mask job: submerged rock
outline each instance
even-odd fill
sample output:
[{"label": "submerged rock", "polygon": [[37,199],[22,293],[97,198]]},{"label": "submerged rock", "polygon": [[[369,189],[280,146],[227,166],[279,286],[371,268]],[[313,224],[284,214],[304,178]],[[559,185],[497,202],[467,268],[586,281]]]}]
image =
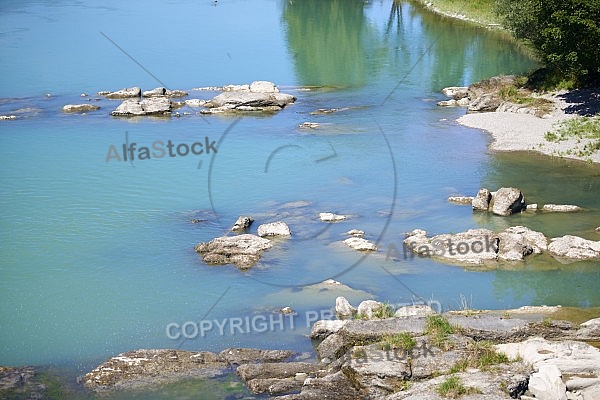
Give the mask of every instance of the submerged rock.
[{"label": "submerged rock", "polygon": [[547,212],[578,212],[584,210],[580,207],[575,205],[568,205],[550,204],[546,204],[542,207],[542,211]]},{"label": "submerged rock", "polygon": [[347,216],[343,215],[340,215],[328,212],[324,212],[326,213],[320,213],[319,216],[320,220],[324,222],[338,222],[347,219]]},{"label": "submerged rock", "polygon": [[89,104],[68,104],[64,106],[63,105],[62,111],[71,113],[78,112],[87,112],[96,110],[100,109],[100,107],[95,105]]},{"label": "submerged rock", "polygon": [[272,247],[271,241],[252,234],[243,234],[230,237],[225,236],[217,238],[205,243],[200,243],[195,246],[195,251],[202,255],[204,262],[208,264],[217,264],[221,265],[228,264],[233,264],[241,269],[247,269],[253,266],[257,262],[264,251]]},{"label": "submerged rock", "polygon": [[470,196],[450,196],[449,198],[448,196],[448,201],[452,203],[464,205],[471,205],[474,199],[474,197]]}]

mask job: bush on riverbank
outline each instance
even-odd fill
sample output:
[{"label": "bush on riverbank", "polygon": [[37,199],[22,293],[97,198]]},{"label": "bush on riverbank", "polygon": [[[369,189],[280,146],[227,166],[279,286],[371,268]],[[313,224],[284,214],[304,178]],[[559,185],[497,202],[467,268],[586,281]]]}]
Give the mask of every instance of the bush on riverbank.
[{"label": "bush on riverbank", "polygon": [[575,86],[584,86],[597,85],[600,81],[600,2],[593,0],[554,0],[541,2],[528,0],[496,0],[496,11],[503,21],[503,25],[512,31],[517,38],[526,40],[536,49],[542,61],[549,67],[545,70],[532,76],[532,83],[547,87],[551,86],[569,89]]}]

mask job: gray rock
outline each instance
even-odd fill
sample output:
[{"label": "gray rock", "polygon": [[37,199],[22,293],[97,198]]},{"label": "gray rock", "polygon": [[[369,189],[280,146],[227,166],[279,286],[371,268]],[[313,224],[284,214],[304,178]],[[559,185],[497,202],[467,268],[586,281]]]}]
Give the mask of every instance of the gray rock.
[{"label": "gray rock", "polygon": [[530,254],[540,254],[547,249],[547,239],[543,234],[522,226],[508,227],[505,231],[498,234],[499,242],[499,248],[498,257],[503,260],[510,261],[520,261]]},{"label": "gray rock", "polygon": [[195,108],[203,107],[206,103],[207,102],[206,100],[198,99],[188,99],[184,101],[185,105]]},{"label": "gray rock", "polygon": [[497,94],[493,93],[488,93],[480,96],[471,101],[468,106],[468,112],[489,112],[496,111],[499,106],[501,105],[502,101]]},{"label": "gray rock", "polygon": [[422,304],[423,305],[418,305],[404,306],[397,309],[394,316],[398,318],[417,317],[425,317],[429,315],[433,315],[437,313],[429,306]]},{"label": "gray rock", "polygon": [[238,365],[255,362],[280,362],[290,358],[295,354],[291,351],[285,350],[265,350],[250,348],[230,348],[224,350],[219,353],[219,357],[231,365]]},{"label": "gray rock", "polygon": [[373,243],[361,237],[352,237],[343,241],[347,246],[355,250],[360,251],[377,251],[377,246]]},{"label": "gray rock", "polygon": [[189,94],[185,91],[179,90],[170,90],[163,87],[158,87],[148,91],[144,91],[142,94],[143,97],[174,97],[178,98],[187,96]]},{"label": "gray rock", "polygon": [[462,264],[471,264],[478,265],[490,261],[494,261],[498,259],[497,236],[492,231],[485,229],[472,229],[465,232],[454,234],[443,234],[434,236],[430,238],[427,237],[427,231],[416,229],[407,235],[404,243],[412,253],[414,257],[426,258],[429,257],[437,258]]},{"label": "gray rock", "polygon": [[464,205],[471,205],[474,200],[474,197],[470,196],[450,196],[449,198],[448,196],[448,201],[452,203]]},{"label": "gray rock", "polygon": [[159,349],[157,350],[136,350],[120,354],[103,363],[90,372],[83,376],[82,381],[87,388],[94,391],[119,390],[141,388],[174,382],[180,379],[195,377],[212,377],[224,374],[227,363],[214,353],[206,352],[194,352],[178,350]]},{"label": "gray rock", "polygon": [[497,215],[505,216],[522,211],[525,207],[524,197],[519,189],[515,188],[501,188],[492,196],[492,212]]},{"label": "gray rock", "polygon": [[265,81],[253,81],[249,86],[249,88],[250,92],[261,93],[278,93],[279,91],[275,84],[271,82]]},{"label": "gray rock", "polygon": [[239,216],[238,218],[231,228],[231,231],[240,231],[245,230],[250,227],[254,220],[252,217],[248,216]]},{"label": "gray rock", "polygon": [[527,204],[526,209],[526,211],[531,212],[536,212],[538,209],[538,204],[534,203],[535,204]]},{"label": "gray rock", "polygon": [[282,378],[291,378],[295,377],[296,373],[312,373],[316,371],[320,368],[318,364],[303,362],[296,362],[282,363],[277,362],[273,363],[244,364],[239,366],[236,371],[237,375],[245,382],[255,379]]},{"label": "gray rock", "polygon": [[546,204],[542,207],[542,211],[547,212],[578,212],[584,210],[580,207],[575,205],[568,205],[550,204]]},{"label": "gray rock", "polygon": [[291,232],[288,226],[285,222],[281,221],[274,222],[265,224],[261,224],[258,228],[257,232],[259,236],[263,237],[268,236],[291,236]]},{"label": "gray rock", "polygon": [[259,378],[248,381],[247,385],[251,392],[256,394],[267,393],[271,395],[278,395],[300,390],[303,385],[303,381],[295,380],[297,379],[289,377],[287,378],[271,378],[263,379]]},{"label": "gray rock", "polygon": [[204,106],[207,108],[216,108],[220,110],[233,110],[246,111],[263,110],[270,111],[283,108],[287,105],[295,101],[295,97],[291,95],[280,93],[263,93],[240,91],[232,91],[230,92],[223,92],[207,102]]},{"label": "gray rock", "polygon": [[531,375],[529,382],[529,391],[534,394],[536,399],[543,400],[567,400],[566,391],[566,387],[562,380],[560,369],[554,365],[541,365],[538,372]]},{"label": "gray rock", "polygon": [[582,323],[577,331],[574,335],[574,338],[578,340],[595,341],[600,342],[600,318],[595,318]]},{"label": "gray rock", "polygon": [[347,343],[341,335],[335,333],[326,337],[317,347],[317,353],[321,361],[326,360],[324,359],[334,360],[342,356],[346,352]]},{"label": "gray rock", "polygon": [[336,315],[341,319],[350,318],[356,314],[357,309],[351,305],[349,301],[343,296],[336,297],[335,306]]},{"label": "gray rock", "polygon": [[145,115],[166,114],[170,114],[172,107],[172,103],[169,99],[165,98],[149,98],[141,101],[140,104],[141,105]]},{"label": "gray rock", "polygon": [[349,320],[319,320],[314,323],[311,329],[310,337],[315,340],[319,339],[321,340],[332,334],[338,332]]},{"label": "gray rock", "polygon": [[469,88],[465,87],[451,86],[452,87],[447,87],[443,89],[442,88],[442,93],[448,97],[452,98],[455,100],[459,100],[465,98],[469,95],[469,91],[468,93]]},{"label": "gray rock", "polygon": [[87,112],[96,110],[100,109],[100,107],[95,105],[89,104],[68,104],[64,106],[63,105],[62,111],[71,113],[74,112]]},{"label": "gray rock", "polygon": [[487,188],[481,188],[475,197],[472,202],[472,206],[474,210],[479,211],[488,211],[490,203],[492,196],[490,192]]},{"label": "gray rock", "polygon": [[320,400],[324,399],[347,400],[355,400],[364,398],[358,390],[353,385],[353,383],[343,372],[339,371],[322,377],[310,378],[306,379],[299,394],[294,394],[278,397],[278,400]]},{"label": "gray rock", "polygon": [[117,91],[111,92],[97,92],[109,99],[116,99],[139,98],[141,95],[141,88],[137,87],[133,87],[129,88],[125,88]]},{"label": "gray rock", "polygon": [[581,238],[581,237],[569,235],[567,235],[560,237],[551,239],[551,243],[548,247],[548,252],[553,256],[560,259],[583,260],[600,259],[600,241],[593,241]]},{"label": "gray rock", "polygon": [[172,108],[172,102],[167,98],[156,97],[154,98],[147,98],[141,101],[132,99],[123,101],[111,114],[114,116],[131,116],[154,115],[170,115]]},{"label": "gray rock", "polygon": [[205,243],[200,243],[195,246],[195,251],[202,255],[204,262],[208,264],[233,264],[242,269],[247,269],[253,266],[257,262],[264,251],[272,247],[271,241],[252,234],[244,234],[231,237],[219,237]]},{"label": "gray rock", "polygon": [[384,305],[380,302],[372,300],[365,300],[360,303],[357,309],[357,316],[361,318],[372,319],[374,318],[374,312],[381,310]]},{"label": "gray rock", "polygon": [[[342,367],[342,372],[347,376],[352,377],[352,381],[355,382],[355,386],[369,388],[369,393],[371,397],[388,395],[398,389],[402,382],[408,380],[411,375],[411,368],[406,357],[400,356],[392,351],[387,352],[382,350],[379,344],[364,346],[357,346],[352,349],[348,357],[345,357],[346,361]],[[379,384],[375,387],[372,383],[375,378],[381,379],[384,385]]]},{"label": "gray rock", "polygon": [[446,100],[437,102],[437,106],[446,107],[452,107],[457,106],[457,101],[454,99],[450,99],[452,100]]}]

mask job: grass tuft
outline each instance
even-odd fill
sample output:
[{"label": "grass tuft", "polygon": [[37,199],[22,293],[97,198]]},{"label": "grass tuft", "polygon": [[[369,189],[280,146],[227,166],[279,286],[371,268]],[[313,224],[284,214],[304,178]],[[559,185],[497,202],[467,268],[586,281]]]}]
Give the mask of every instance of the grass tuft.
[{"label": "grass tuft", "polygon": [[382,339],[381,345],[383,350],[394,349],[402,349],[408,351],[414,347],[417,344],[415,339],[407,332],[400,332],[402,333],[391,335],[385,335]]},{"label": "grass tuft", "polygon": [[463,395],[482,393],[479,389],[472,387],[465,387],[461,382],[459,378],[455,376],[451,376],[441,383],[436,389],[439,394],[444,397],[449,398],[458,398]]}]

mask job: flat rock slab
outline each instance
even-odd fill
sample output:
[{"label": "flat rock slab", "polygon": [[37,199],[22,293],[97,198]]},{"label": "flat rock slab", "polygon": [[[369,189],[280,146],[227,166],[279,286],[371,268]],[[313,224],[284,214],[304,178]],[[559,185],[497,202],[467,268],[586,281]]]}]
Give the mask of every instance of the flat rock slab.
[{"label": "flat rock slab", "polygon": [[106,361],[84,376],[82,381],[87,388],[96,391],[135,389],[172,382],[189,377],[213,377],[222,375],[228,364],[217,355],[210,352],[195,352],[165,349],[157,349],[153,350],[136,350],[121,354]]},{"label": "flat rock slab", "polygon": [[275,363],[247,364],[240,365],[236,371],[239,377],[246,382],[255,379],[265,379],[276,378],[280,379],[285,378],[295,377],[297,373],[313,373],[321,368],[318,364],[303,362],[299,362],[281,363],[277,362]]}]

